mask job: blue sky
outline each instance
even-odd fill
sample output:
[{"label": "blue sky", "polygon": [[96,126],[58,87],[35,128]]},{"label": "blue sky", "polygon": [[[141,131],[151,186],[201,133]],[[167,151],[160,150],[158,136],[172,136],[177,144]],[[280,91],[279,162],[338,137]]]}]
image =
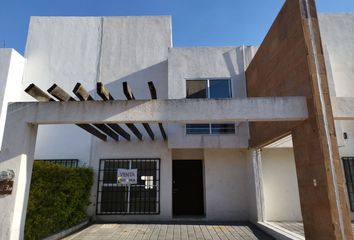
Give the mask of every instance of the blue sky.
[{"label": "blue sky", "polygon": [[[259,45],[285,0],[0,0],[0,47],[4,46],[17,49],[20,53],[24,52],[28,26],[30,16],[108,16],[131,15],[171,15],[173,22],[173,38],[174,46],[211,46],[234,45]],[[319,12],[354,12],[354,0],[316,0]]]}]

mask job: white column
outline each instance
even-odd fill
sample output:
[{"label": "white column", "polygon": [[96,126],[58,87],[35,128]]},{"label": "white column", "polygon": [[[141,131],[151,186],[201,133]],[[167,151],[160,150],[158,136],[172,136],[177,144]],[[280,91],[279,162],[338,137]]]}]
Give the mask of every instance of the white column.
[{"label": "white column", "polygon": [[264,205],[263,182],[262,167],[261,154],[261,150],[251,149],[247,151],[248,158],[249,174],[249,216],[249,220],[255,223],[264,221]]},{"label": "white column", "polygon": [[0,171],[4,171],[9,169],[13,170],[15,174],[12,194],[10,195],[0,196],[0,239],[5,240],[11,239],[12,240],[23,239],[24,235],[25,219],[26,215],[30,184],[32,172],[33,160],[37,129],[37,126],[28,124],[24,121],[23,111],[20,109],[13,109],[8,112],[5,126],[4,139],[0,153]]}]

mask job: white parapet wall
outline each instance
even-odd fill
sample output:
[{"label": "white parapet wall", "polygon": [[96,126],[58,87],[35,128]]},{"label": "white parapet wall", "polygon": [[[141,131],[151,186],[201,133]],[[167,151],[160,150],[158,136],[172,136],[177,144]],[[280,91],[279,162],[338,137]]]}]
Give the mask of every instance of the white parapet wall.
[{"label": "white parapet wall", "polygon": [[0,151],[3,139],[3,135],[5,123],[7,111],[7,107],[9,102],[15,102],[20,100],[20,95],[22,88],[21,83],[22,79],[25,60],[20,54],[13,49],[0,49]]}]

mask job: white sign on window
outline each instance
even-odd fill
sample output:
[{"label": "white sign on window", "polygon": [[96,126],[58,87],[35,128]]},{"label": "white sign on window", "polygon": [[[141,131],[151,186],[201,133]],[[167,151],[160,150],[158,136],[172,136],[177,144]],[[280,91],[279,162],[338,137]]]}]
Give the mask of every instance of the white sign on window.
[{"label": "white sign on window", "polygon": [[152,184],[154,183],[153,180],[153,176],[141,176],[141,180],[144,180],[145,182],[145,189],[153,189],[154,185]]},{"label": "white sign on window", "polygon": [[120,167],[117,171],[117,180],[118,184],[137,184],[137,169],[120,169]]}]

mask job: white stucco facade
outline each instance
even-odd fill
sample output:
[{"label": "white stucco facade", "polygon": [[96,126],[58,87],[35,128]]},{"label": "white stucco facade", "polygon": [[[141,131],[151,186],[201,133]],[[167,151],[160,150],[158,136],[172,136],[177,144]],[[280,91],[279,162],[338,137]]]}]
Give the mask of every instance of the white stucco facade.
[{"label": "white stucco facade", "polygon": [[0,49],[0,84],[1,88],[0,93],[0,146],[0,151],[1,149],[2,141],[4,130],[7,111],[7,107],[10,102],[14,102],[19,100],[20,98],[22,86],[21,82],[22,82],[23,71],[25,63],[25,59],[17,52],[13,49]]},{"label": "white stucco facade", "polygon": [[287,222],[302,221],[300,203],[297,180],[295,163],[292,148],[288,148],[266,149],[268,148],[262,150],[262,160],[263,182],[264,191],[265,217],[265,221],[283,221]]},{"label": "white stucco facade", "polygon": [[[136,99],[146,100],[151,98],[147,83],[152,80],[156,88],[158,101],[117,102],[107,103],[107,108],[94,102],[87,103],[87,108],[80,108],[73,103],[55,109],[53,113],[61,120],[55,123],[55,117],[37,114],[31,121],[39,124],[34,155],[34,159],[78,159],[80,165],[93,167],[95,175],[88,211],[89,216],[98,221],[184,221],[188,220],[213,221],[302,221],[295,165],[290,138],[259,151],[249,148],[249,130],[248,121],[305,119],[308,112],[304,98],[256,99],[247,98],[245,70],[257,50],[257,46],[241,46],[186,48],[173,48],[170,16],[146,16],[142,17],[31,17],[26,49],[24,58],[12,49],[0,49],[0,137],[4,128],[8,101],[34,101],[23,91],[31,82],[46,91],[54,82],[73,96],[72,90],[77,82],[81,83],[96,100],[101,100],[96,91],[96,83],[103,82],[116,100],[125,100],[122,83],[126,81],[132,89]],[[101,215],[96,213],[99,166],[101,159],[129,159],[152,158],[160,159],[160,178],[159,213],[154,215],[128,214]],[[332,97],[353,97],[354,82],[352,77],[354,73],[354,14],[324,14],[319,18]],[[204,215],[177,219],[173,213],[173,161],[181,160],[202,160]],[[230,79],[233,98],[229,101],[223,100],[192,102],[174,101],[186,98],[186,81],[196,79]],[[74,125],[66,123],[86,122],[117,123],[132,136],[131,142],[121,138],[118,143],[109,138],[107,142],[101,141]],[[186,135],[185,125],[189,120],[200,123],[211,119],[221,123],[231,119],[235,126],[235,134]],[[354,129],[352,122],[336,120],[337,134],[341,156],[354,156]],[[143,141],[138,140],[125,125],[128,121],[134,123],[143,135]],[[151,140],[142,125],[143,121],[149,121],[157,139]],[[169,138],[164,140],[158,127],[157,122],[162,122]],[[29,107],[27,111],[49,109],[49,105]],[[29,163],[23,165],[14,167],[19,172]],[[7,168],[7,164],[0,164],[0,171]],[[20,236],[19,229],[15,230],[15,236]],[[342,137],[345,131],[348,136],[347,140]],[[90,108],[94,114],[88,118]],[[113,107],[118,113],[111,114]],[[229,109],[238,109],[234,114]],[[77,108],[84,112],[73,112]],[[10,235],[2,232],[0,236]],[[70,114],[61,113],[70,110]],[[136,113],[145,113],[137,117]],[[12,201],[11,195],[6,201]]]},{"label": "white stucco facade", "polygon": [[[245,71],[257,48],[241,46],[242,47],[212,47],[190,48],[174,48],[170,49],[168,59],[168,97],[174,99],[186,98],[186,80],[203,79],[231,79],[232,98],[246,98],[246,86]],[[168,128],[171,135],[169,141],[169,148],[247,148],[249,139],[248,124],[245,122],[236,122],[236,134],[220,136],[218,135],[186,135],[185,125],[172,125]]]}]

